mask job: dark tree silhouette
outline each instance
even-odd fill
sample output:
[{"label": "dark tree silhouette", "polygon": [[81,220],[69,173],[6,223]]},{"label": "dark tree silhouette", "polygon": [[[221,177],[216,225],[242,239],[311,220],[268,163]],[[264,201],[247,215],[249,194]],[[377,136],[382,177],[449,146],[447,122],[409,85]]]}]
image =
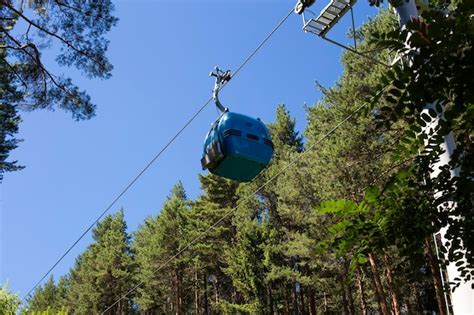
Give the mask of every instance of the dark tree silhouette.
[{"label": "dark tree silhouette", "polygon": [[[118,22],[112,14],[114,7],[110,0],[50,0],[22,1],[0,0],[0,65],[2,72],[0,95],[1,142],[0,173],[20,169],[14,162],[6,162],[10,151],[15,148],[18,141],[14,137],[20,120],[16,110],[54,109],[59,108],[70,112],[75,120],[89,119],[95,115],[95,106],[89,95],[74,84],[71,79],[51,72],[43,62],[42,51],[54,44],[60,48],[55,60],[60,66],[75,67],[86,77],[107,79],[111,76],[112,66],[105,55],[109,42],[104,35]],[[9,129],[4,128],[9,122],[13,122]]]}]

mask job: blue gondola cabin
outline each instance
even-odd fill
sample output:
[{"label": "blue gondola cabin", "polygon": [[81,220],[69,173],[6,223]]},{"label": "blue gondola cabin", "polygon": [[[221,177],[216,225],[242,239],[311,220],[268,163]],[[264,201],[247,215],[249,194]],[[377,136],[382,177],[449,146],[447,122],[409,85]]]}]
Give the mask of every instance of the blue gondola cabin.
[{"label": "blue gondola cabin", "polygon": [[225,112],[212,126],[205,139],[203,156],[201,162],[203,169],[207,169],[212,173],[222,177],[242,182],[247,182],[251,180],[261,172],[269,163],[272,157],[273,151],[273,146],[269,132],[265,124],[259,120],[244,115],[231,112]]}]

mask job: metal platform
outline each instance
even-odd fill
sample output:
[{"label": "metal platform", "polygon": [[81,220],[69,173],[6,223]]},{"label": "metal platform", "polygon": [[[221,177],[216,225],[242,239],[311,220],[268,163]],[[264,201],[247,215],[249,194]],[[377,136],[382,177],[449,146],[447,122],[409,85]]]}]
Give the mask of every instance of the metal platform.
[{"label": "metal platform", "polygon": [[305,32],[309,32],[321,37],[323,37],[351,8],[355,4],[357,0],[332,0],[321,12],[316,18],[313,18],[305,22],[303,29]]}]

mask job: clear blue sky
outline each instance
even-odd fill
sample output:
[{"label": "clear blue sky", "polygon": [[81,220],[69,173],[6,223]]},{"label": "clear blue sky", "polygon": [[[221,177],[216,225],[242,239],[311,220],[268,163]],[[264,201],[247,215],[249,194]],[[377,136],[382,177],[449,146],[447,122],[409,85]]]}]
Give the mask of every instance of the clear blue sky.
[{"label": "clear blue sky", "polygon": [[[6,174],[0,193],[1,223],[0,282],[9,281],[9,288],[23,296],[138,172],[182,126],[192,114],[210,97],[213,83],[208,74],[216,64],[225,69],[235,69],[286,13],[294,5],[293,1],[248,0],[216,1],[129,1],[116,1],[116,16],[121,20],[109,35],[111,42],[108,54],[114,66],[113,77],[106,81],[90,81],[70,69],[59,68],[51,61],[47,63],[55,72],[71,75],[79,86],[87,90],[97,105],[97,116],[89,121],[75,122],[63,111],[38,111],[24,114],[19,136],[25,140],[11,156],[27,167],[23,171]],[[234,111],[258,117],[272,123],[276,105],[284,102],[297,120],[297,128],[302,131],[305,124],[304,104],[313,105],[320,97],[313,80],[318,80],[326,86],[333,84],[340,74],[340,49],[301,30],[302,22],[299,16],[293,15],[221,94],[222,102]],[[178,180],[182,181],[190,197],[195,198],[200,194],[197,174],[201,172],[200,161],[203,139],[211,123],[218,115],[212,103],[117,204],[110,213],[123,207],[130,233],[147,217],[158,213],[170,189]],[[73,266],[75,258],[92,241],[89,233],[54,271],[55,278],[66,273]],[[351,22],[349,13],[329,35],[347,44],[351,41],[344,37]],[[355,7],[356,25],[377,12],[361,0]],[[315,13],[328,3],[324,0],[311,8]]]}]

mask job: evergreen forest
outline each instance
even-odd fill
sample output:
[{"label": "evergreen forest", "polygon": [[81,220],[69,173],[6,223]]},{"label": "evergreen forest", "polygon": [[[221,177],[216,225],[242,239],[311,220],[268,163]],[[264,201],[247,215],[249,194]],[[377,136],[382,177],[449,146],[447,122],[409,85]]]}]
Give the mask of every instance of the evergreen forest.
[{"label": "evergreen forest", "polygon": [[[238,183],[206,173],[198,174],[202,192],[197,199],[188,199],[184,185],[179,180],[171,187],[166,201],[133,232],[128,229],[123,213],[134,209],[118,209],[101,220],[92,230],[93,241],[77,258],[69,273],[59,278],[52,276],[33,292],[19,312],[36,314],[185,314],[448,314],[451,290],[474,277],[473,167],[474,79],[474,30],[472,1],[451,1],[449,18],[438,10],[428,11],[421,20],[411,20],[404,31],[399,31],[397,16],[390,10],[384,10],[352,33],[362,56],[346,50],[341,57],[343,70],[336,84],[328,87],[315,83],[324,96],[314,104],[306,105],[305,130],[296,130],[295,120],[286,104],[275,104],[276,120],[268,125],[275,149],[271,164],[250,183]],[[442,152],[442,137],[454,133],[457,148],[450,163],[435,177],[429,177],[429,168]],[[448,261],[456,263],[463,277],[446,283],[445,267]],[[417,50],[412,66],[404,62],[388,67],[397,54]],[[425,113],[422,105],[440,99],[446,108],[436,106]],[[447,119],[431,129],[430,122],[442,113]],[[444,245],[437,232],[447,227]],[[449,177],[453,168],[462,170],[456,178]],[[442,1],[432,3],[432,7],[447,6]],[[7,297],[5,286],[2,290],[2,300]],[[445,37],[451,30],[456,30],[456,35]]]}]

